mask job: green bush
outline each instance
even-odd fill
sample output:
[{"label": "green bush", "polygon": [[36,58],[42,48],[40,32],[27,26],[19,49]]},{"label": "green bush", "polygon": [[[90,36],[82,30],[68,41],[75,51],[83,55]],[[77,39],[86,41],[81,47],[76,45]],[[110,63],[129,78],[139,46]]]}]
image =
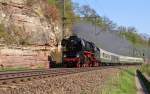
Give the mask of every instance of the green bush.
[{"label": "green bush", "polygon": [[6,32],[5,32],[3,24],[0,24],[0,38],[3,38],[6,34]]},{"label": "green bush", "polygon": [[48,0],[49,4],[56,4],[56,0]]},{"label": "green bush", "polygon": [[30,68],[24,67],[3,67],[5,68],[0,67],[0,72],[14,72],[21,71],[32,70]]},{"label": "green bush", "polygon": [[150,76],[150,64],[145,64],[143,65],[142,65],[140,69],[141,71],[149,76]]}]

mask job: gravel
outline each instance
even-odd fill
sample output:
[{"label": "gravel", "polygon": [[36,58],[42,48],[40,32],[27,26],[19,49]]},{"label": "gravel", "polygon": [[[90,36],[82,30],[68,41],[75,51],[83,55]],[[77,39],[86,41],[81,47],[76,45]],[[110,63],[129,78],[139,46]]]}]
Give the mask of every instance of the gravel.
[{"label": "gravel", "polygon": [[119,71],[119,69],[109,68],[110,69],[105,69],[93,71],[80,73],[68,75],[58,77],[48,78],[38,80],[34,80],[29,82],[20,83],[16,84],[12,84],[8,85],[0,86],[0,94],[99,94],[102,89],[104,85],[110,77],[117,75],[117,74]]}]

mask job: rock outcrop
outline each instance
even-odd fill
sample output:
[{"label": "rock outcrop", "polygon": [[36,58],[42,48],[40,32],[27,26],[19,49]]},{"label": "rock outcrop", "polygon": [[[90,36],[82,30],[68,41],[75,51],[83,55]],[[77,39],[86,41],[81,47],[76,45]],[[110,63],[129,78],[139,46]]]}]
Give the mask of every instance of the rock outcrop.
[{"label": "rock outcrop", "polygon": [[9,32],[11,35],[15,37],[15,40],[12,40],[12,42],[15,41],[19,42],[25,40],[23,41],[27,41],[30,44],[37,44],[39,45],[48,44],[52,46],[57,45],[61,38],[61,27],[59,23],[61,22],[55,18],[59,16],[57,12],[57,8],[53,6],[49,6],[47,0],[0,0],[0,24],[3,24],[5,31]]},{"label": "rock outcrop", "polygon": [[[3,26],[4,30],[2,31],[7,32],[7,36],[3,38],[0,37],[0,64],[4,66],[5,67],[24,67],[37,68],[39,67],[48,68],[48,57],[52,52],[53,57],[57,57],[55,56],[56,52],[52,49],[57,49],[58,44],[60,43],[61,37],[61,31],[60,18],[58,10],[55,5],[50,5],[48,4],[48,0],[0,0],[0,26]],[[1,43],[3,43],[6,42],[11,47],[4,45],[2,47]],[[12,47],[12,44],[16,46],[17,44],[17,47]],[[26,45],[26,47],[20,46],[21,45]],[[60,59],[59,59],[58,58],[54,60],[59,60],[60,63]],[[59,53],[60,55],[60,51],[59,49]],[[47,50],[44,49],[47,48]]]},{"label": "rock outcrop", "polygon": [[53,51],[54,53],[56,49],[55,47],[51,47],[37,46],[33,46],[29,47],[29,46],[27,47],[19,47],[15,48],[11,47],[6,47],[0,48],[0,69],[6,69],[10,67],[13,68],[29,68],[33,69],[42,68],[49,68],[49,64],[50,62],[48,58]]}]

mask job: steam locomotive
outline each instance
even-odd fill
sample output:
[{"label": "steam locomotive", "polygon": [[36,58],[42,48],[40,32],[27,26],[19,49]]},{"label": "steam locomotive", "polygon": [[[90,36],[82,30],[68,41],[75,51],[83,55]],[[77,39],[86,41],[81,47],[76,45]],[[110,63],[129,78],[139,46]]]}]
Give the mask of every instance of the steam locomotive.
[{"label": "steam locomotive", "polygon": [[141,58],[139,58],[124,56],[119,55],[109,52],[97,47],[94,43],[87,41],[76,36],[70,36],[69,38],[65,39],[63,39],[61,44],[63,49],[62,55],[63,54],[62,58],[64,67],[95,67],[103,65],[116,65],[133,64],[141,64],[145,61]]}]

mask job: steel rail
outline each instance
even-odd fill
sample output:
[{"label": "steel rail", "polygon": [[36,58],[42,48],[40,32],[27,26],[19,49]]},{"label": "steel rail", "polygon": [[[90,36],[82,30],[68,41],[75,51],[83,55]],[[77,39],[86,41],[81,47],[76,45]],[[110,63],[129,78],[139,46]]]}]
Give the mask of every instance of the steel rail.
[{"label": "steel rail", "polygon": [[35,70],[31,71],[33,70],[28,71],[18,72],[6,72],[0,73],[0,85],[3,85],[11,83],[23,82],[28,80],[29,81],[33,79],[40,79],[49,77],[53,77],[58,76],[71,74],[90,71],[101,69],[103,69],[99,67],[95,67],[93,68],[66,68],[56,69],[52,69],[44,70],[46,69],[42,70]]},{"label": "steel rail", "polygon": [[93,67],[77,68],[62,68],[58,69],[60,68],[56,69],[57,68],[53,69],[49,69],[45,70],[47,69],[41,70],[35,70],[31,71],[33,70],[18,72],[6,72],[0,73],[0,85],[10,84],[11,83],[15,83],[29,81],[36,79],[41,79],[50,77],[54,77],[59,76],[73,74],[82,72],[86,72],[91,71],[104,69],[109,68],[113,68],[117,66],[108,66],[106,67]]}]

